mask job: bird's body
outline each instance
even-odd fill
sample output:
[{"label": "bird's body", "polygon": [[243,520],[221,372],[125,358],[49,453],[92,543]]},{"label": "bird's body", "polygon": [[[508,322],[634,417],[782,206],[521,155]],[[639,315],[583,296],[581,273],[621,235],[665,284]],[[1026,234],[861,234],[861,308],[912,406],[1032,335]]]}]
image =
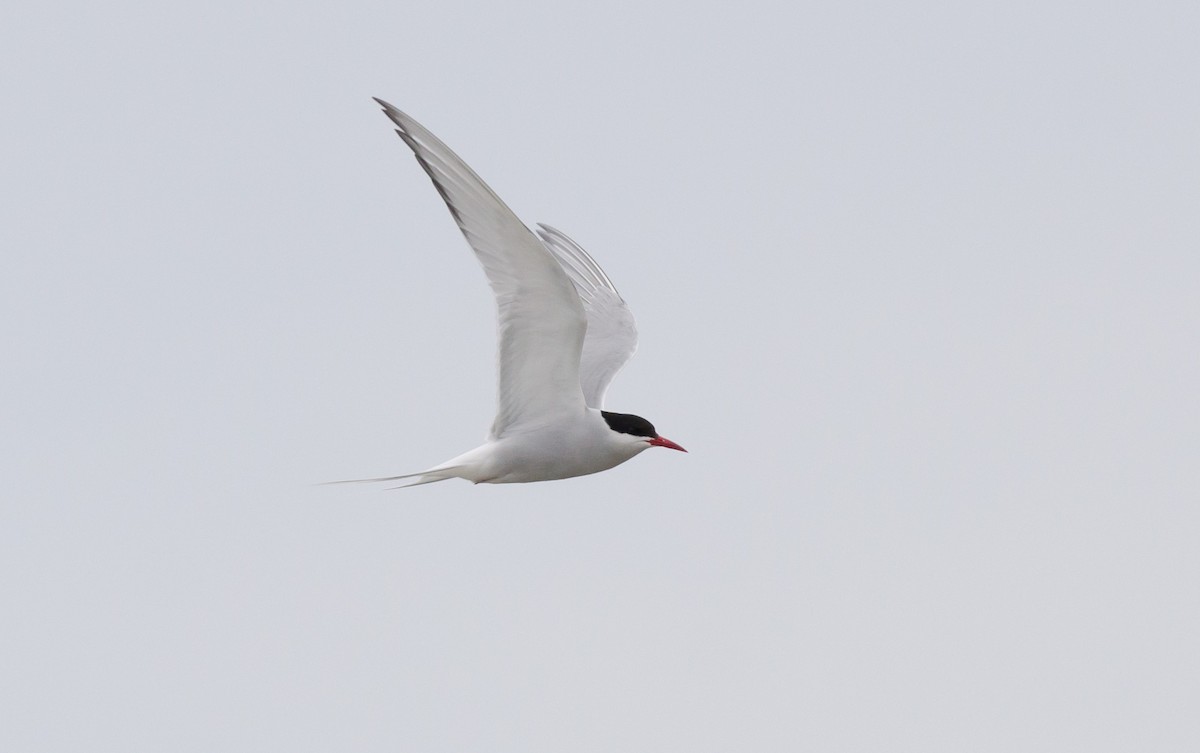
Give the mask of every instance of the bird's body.
[{"label": "bird's body", "polygon": [[587,408],[577,420],[558,421],[538,429],[489,440],[483,445],[413,477],[420,477],[416,483],[427,483],[448,478],[463,478],[476,483],[520,483],[560,479],[591,474],[610,469],[630,459],[651,446],[647,442],[621,438],[613,432],[598,410]]},{"label": "bird's body", "polygon": [[684,449],[657,434],[652,425],[641,417],[602,410],[607,386],[636,350],[637,334],[632,315],[607,276],[580,246],[552,227],[541,225],[536,236],[458,156],[419,123],[382,100],[377,100],[432,180],[482,265],[496,297],[499,322],[499,407],[487,443],[423,472],[367,481],[414,479],[409,486],[459,477],[477,483],[518,483],[568,478],[608,470],[652,446]]}]

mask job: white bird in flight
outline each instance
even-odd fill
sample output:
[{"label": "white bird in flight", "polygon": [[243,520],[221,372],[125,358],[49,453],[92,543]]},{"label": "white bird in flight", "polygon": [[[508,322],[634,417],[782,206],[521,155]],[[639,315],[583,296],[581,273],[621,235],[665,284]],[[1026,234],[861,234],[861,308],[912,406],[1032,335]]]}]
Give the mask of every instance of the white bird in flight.
[{"label": "white bird in flight", "polygon": [[460,477],[475,483],[521,483],[581,476],[611,469],[653,446],[685,451],[681,446],[659,435],[652,424],[640,416],[604,411],[604,397],[611,380],[637,350],[637,334],[633,316],[607,275],[584,249],[558,230],[540,223],[536,236],[450,148],[412,118],[385,101],[377,100],[434,184],[483,267],[497,301],[499,325],[499,409],[485,444],[422,472],[363,481],[415,480],[406,487]]}]

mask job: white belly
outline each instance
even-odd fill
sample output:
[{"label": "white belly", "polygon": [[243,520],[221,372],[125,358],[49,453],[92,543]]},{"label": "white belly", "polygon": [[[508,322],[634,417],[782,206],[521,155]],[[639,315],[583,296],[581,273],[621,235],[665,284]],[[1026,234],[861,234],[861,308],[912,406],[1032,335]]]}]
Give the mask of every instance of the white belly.
[{"label": "white belly", "polygon": [[610,469],[634,457],[650,445],[613,433],[597,415],[593,420],[511,435],[492,441],[442,465],[457,466],[454,475],[478,483],[520,483],[560,479],[591,474]]}]

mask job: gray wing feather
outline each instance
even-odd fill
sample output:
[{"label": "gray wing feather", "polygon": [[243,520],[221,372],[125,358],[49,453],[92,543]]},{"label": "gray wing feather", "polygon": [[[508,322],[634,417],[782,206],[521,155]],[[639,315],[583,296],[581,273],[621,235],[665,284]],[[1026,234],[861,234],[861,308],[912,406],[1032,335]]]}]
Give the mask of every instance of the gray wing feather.
[{"label": "gray wing feather", "polygon": [[574,285],[587,316],[587,330],[583,345],[579,374],[584,396],[588,406],[599,409],[604,408],[604,398],[610,382],[636,352],[638,337],[634,317],[608,276],[582,247],[560,231],[548,225],[539,223],[538,233],[546,247],[552,253]]}]

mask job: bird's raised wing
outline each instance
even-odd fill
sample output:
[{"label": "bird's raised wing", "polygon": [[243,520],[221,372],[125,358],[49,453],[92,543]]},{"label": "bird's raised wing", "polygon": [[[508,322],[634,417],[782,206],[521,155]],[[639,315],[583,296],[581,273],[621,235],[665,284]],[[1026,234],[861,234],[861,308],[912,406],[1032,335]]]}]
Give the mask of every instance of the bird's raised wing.
[{"label": "bird's raised wing", "polygon": [[633,315],[607,275],[585,250],[559,230],[539,222],[539,236],[558,261],[577,290],[587,316],[587,328],[580,365],[580,382],[587,405],[599,409],[603,408],[605,394],[611,381],[636,351],[638,336]]},{"label": "bird's raised wing", "polygon": [[491,432],[492,439],[532,429],[585,411],[584,399],[580,387],[579,366],[588,319],[571,279],[547,249],[490,188],[452,150],[416,121],[387,102],[376,99],[432,180],[483,267],[497,301],[499,325],[499,369],[498,410]]}]

